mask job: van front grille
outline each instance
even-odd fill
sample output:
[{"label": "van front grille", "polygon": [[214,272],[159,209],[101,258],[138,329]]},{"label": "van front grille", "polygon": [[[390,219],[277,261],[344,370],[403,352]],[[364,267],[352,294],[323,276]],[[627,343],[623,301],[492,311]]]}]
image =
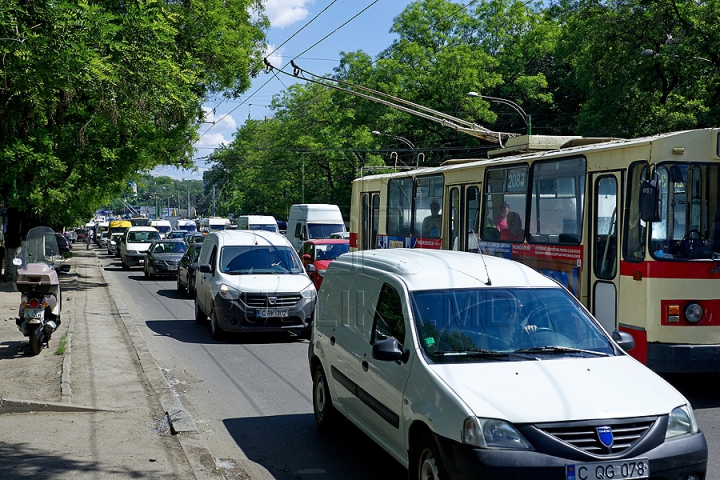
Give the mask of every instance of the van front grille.
[{"label": "van front grille", "polygon": [[[652,426],[656,418],[646,419],[614,420],[594,424],[582,423],[555,424],[551,426],[543,425],[536,425],[537,428],[568,444],[592,454],[601,455],[608,455],[621,453],[636,444]],[[609,447],[602,442],[598,431],[599,427],[610,427],[612,443]],[[608,437],[605,437],[606,443]]]},{"label": "van front grille", "polygon": [[302,295],[296,294],[242,294],[241,297],[242,302],[249,307],[256,308],[294,307],[300,300]]}]

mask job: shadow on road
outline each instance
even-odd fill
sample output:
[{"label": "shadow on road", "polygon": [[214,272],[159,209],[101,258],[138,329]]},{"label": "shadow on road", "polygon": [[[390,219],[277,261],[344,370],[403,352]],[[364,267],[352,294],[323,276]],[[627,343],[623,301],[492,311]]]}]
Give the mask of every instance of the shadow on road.
[{"label": "shadow on road", "polygon": [[249,459],[263,466],[278,480],[310,478],[320,474],[319,478],[341,478],[345,480],[373,479],[377,480],[407,478],[407,472],[401,465],[349,422],[345,421],[342,427],[331,433],[323,433],[318,431],[312,414],[297,414],[266,417],[242,418],[225,419],[224,424],[230,434]]},{"label": "shadow on road", "polygon": [[[23,357],[32,354],[27,340],[22,340],[18,341],[10,341],[0,342],[0,360],[14,359]],[[22,334],[18,329],[17,333],[20,339],[22,338]]]},{"label": "shadow on road", "polygon": [[169,337],[181,342],[202,344],[219,343],[250,344],[284,344],[303,341],[301,338],[289,332],[273,333],[258,333],[236,334],[226,333],[223,341],[217,341],[212,339],[210,328],[208,324],[205,325],[197,324],[194,319],[182,320],[171,319],[173,320],[151,320],[145,322],[148,328],[158,335]]}]

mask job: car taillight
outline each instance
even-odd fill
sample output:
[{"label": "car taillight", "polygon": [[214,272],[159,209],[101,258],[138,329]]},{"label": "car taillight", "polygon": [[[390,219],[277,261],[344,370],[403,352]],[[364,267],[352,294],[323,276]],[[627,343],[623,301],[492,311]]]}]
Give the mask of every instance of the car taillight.
[{"label": "car taillight", "polygon": [[40,303],[38,299],[34,298],[31,298],[28,304],[30,308],[36,309],[37,308],[40,306]]}]

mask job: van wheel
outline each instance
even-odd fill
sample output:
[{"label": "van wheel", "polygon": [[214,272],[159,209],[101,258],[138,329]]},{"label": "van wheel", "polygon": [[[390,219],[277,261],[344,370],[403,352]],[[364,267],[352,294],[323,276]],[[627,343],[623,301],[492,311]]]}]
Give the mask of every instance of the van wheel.
[{"label": "van wheel", "polygon": [[446,476],[443,463],[436,444],[435,440],[431,434],[426,433],[420,437],[416,445],[415,470],[411,477],[420,480],[444,480]]},{"label": "van wheel", "polygon": [[197,299],[194,303],[195,309],[195,317],[196,323],[200,324],[204,324],[206,323],[208,318],[206,314],[201,310],[198,304]]},{"label": "van wheel", "polygon": [[222,340],[224,337],[224,331],[220,328],[218,323],[216,314],[214,310],[210,314],[210,319],[212,338],[215,340]]},{"label": "van wheel", "polygon": [[326,377],[322,368],[318,366],[315,370],[313,378],[313,406],[315,419],[318,426],[321,430],[326,431],[331,430],[339,425],[339,415],[332,404]]}]

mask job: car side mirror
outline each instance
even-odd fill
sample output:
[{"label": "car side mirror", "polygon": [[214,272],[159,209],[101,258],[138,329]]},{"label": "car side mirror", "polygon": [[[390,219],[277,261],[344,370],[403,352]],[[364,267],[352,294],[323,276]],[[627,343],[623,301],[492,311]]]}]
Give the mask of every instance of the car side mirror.
[{"label": "car side mirror", "polygon": [[630,351],[635,346],[634,339],[629,333],[621,331],[616,330],[612,332],[612,337],[615,342],[625,351]]},{"label": "car side mirror", "polygon": [[202,273],[212,273],[212,270],[211,265],[207,264],[202,264],[198,266],[198,271],[200,271]]},{"label": "car side mirror", "polygon": [[406,362],[409,355],[409,350],[401,350],[399,342],[394,338],[391,337],[386,339],[380,340],[374,343],[372,349],[372,358],[381,361],[399,361]]},{"label": "car side mirror", "polygon": [[308,274],[316,272],[316,267],[312,264],[308,264],[305,269]]}]

